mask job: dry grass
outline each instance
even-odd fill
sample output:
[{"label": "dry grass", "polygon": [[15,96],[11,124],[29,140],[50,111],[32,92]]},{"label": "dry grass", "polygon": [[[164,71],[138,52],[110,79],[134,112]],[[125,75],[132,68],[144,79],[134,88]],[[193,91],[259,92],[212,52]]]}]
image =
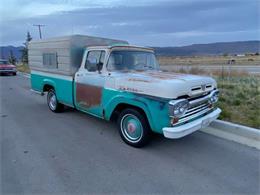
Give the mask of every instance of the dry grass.
[{"label": "dry grass", "polygon": [[30,69],[28,65],[26,64],[19,64],[21,65],[17,65],[17,70],[21,72],[30,73]]},{"label": "dry grass", "polygon": [[234,76],[229,77],[224,77],[226,78],[217,77],[218,84],[220,91],[220,99],[218,104],[222,111],[220,118],[221,119],[241,124],[249,126],[260,129],[260,103],[259,105],[260,99],[260,77],[254,76],[244,76],[240,77]]},{"label": "dry grass", "polygon": [[157,58],[159,62],[159,64],[163,66],[174,65],[227,65],[229,60],[235,60],[234,66],[235,65],[260,65],[260,56],[212,56],[190,56],[184,57],[166,56],[157,56]]}]

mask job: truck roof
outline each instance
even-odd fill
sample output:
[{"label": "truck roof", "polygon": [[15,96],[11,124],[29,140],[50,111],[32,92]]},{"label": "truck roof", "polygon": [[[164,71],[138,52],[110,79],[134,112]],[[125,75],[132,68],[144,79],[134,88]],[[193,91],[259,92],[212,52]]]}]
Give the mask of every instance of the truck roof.
[{"label": "truck roof", "polygon": [[116,48],[125,49],[133,49],[148,50],[151,52],[152,52],[155,50],[152,48],[141,46],[132,45],[124,44],[113,44],[111,45],[105,46],[107,45],[101,46],[91,46],[87,48],[90,49],[118,49]]},{"label": "truck roof", "polygon": [[34,40],[30,41],[30,44],[35,43],[45,43],[54,42],[71,41],[81,41],[88,40],[86,41],[93,40],[93,42],[98,42],[98,44],[97,45],[103,42],[107,41],[111,41],[111,43],[117,43],[115,42],[126,44],[128,44],[128,42],[123,40],[119,40],[107,38],[92,36],[87,35],[83,35],[75,34],[77,35],[72,35],[57,37],[48,38],[39,40]]}]

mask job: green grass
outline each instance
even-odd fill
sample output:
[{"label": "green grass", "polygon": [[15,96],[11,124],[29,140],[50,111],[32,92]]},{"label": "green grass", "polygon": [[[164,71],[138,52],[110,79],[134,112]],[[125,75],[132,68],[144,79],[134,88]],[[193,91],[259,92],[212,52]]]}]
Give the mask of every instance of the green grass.
[{"label": "green grass", "polygon": [[17,65],[17,70],[21,72],[30,73],[30,69],[28,65],[26,64],[19,64],[21,65]]},{"label": "green grass", "polygon": [[220,97],[218,105],[222,110],[220,117],[220,119],[237,123],[245,125],[256,128],[260,128],[260,77],[254,76],[242,76],[238,77],[234,76],[232,77],[215,77],[218,82],[218,86],[220,91]]}]

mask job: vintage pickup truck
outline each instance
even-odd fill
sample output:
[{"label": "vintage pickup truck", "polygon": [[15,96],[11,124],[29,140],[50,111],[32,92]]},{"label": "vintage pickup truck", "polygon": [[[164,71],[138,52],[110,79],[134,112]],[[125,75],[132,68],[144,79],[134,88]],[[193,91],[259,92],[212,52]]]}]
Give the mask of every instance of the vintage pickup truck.
[{"label": "vintage pickup truck", "polygon": [[154,52],[151,48],[132,46],[125,41],[116,40],[80,35],[69,36],[30,42],[29,47],[29,63],[31,70],[31,84],[32,90],[41,94],[47,93],[47,103],[51,111],[60,113],[65,105],[106,120],[117,121],[119,132],[122,139],[128,144],[135,147],[143,147],[149,140],[152,132],[163,134],[165,137],[174,139],[183,137],[208,125],[219,116],[221,110],[214,105],[218,100],[219,93],[215,80],[209,77],[173,73],[160,71]]}]

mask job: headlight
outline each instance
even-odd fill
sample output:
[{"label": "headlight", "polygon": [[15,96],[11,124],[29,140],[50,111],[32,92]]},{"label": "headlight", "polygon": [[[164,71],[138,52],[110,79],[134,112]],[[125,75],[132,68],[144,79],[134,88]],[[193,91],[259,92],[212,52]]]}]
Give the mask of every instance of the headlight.
[{"label": "headlight", "polygon": [[189,107],[189,101],[186,99],[181,99],[179,100],[171,100],[169,103],[169,115],[173,117],[178,117],[182,116],[186,112]]},{"label": "headlight", "polygon": [[219,98],[219,92],[217,89],[211,96],[209,100],[211,104],[212,103],[213,104],[217,102]]}]

